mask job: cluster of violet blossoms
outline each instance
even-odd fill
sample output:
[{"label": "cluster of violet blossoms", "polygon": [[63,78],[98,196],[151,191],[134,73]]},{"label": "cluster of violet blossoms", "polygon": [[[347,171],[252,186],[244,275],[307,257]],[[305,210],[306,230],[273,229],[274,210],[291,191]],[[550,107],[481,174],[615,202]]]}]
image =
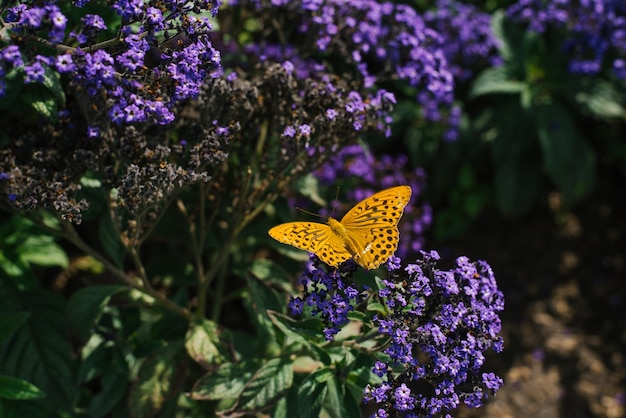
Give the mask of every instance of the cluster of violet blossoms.
[{"label": "cluster of violet blossoms", "polygon": [[[293,25],[298,36],[287,40],[288,45],[277,48],[269,42],[272,55],[282,48],[288,48],[292,57],[294,49],[300,52],[315,51],[337,57],[335,62],[348,63],[356,68],[367,88],[381,81],[399,78],[411,86],[429,91],[435,100],[446,101],[453,88],[453,79],[441,48],[441,39],[437,33],[428,27],[421,16],[412,8],[407,5],[370,0],[355,2],[348,2],[341,0],[244,0],[229,1],[229,6],[245,9],[256,9],[259,14],[265,11],[274,20]],[[255,46],[250,46],[248,52],[265,56],[267,41]],[[285,27],[283,32],[290,33]]]},{"label": "cluster of violet blossoms", "polygon": [[442,48],[455,82],[464,82],[473,77],[477,71],[490,66],[498,66],[504,63],[498,51],[499,43],[491,27],[491,15],[480,11],[473,5],[460,3],[453,0],[438,0],[433,9],[426,11],[423,16],[427,26],[437,32],[444,40]]},{"label": "cluster of violet blossoms", "polygon": [[[324,66],[313,56],[300,56],[311,51],[324,52],[328,61],[348,63],[355,67],[366,88],[398,78],[417,91],[415,97],[420,106],[423,119],[444,127],[442,133],[444,140],[457,140],[462,111],[460,107],[454,104],[454,83],[468,80],[476,72],[489,65],[498,65],[502,62],[498,54],[497,41],[491,29],[489,14],[483,13],[473,6],[446,0],[440,0],[433,10],[420,15],[416,10],[406,5],[373,1],[348,2],[337,0],[320,2],[313,0],[286,1],[238,0],[229,2],[229,8],[255,8],[262,16],[264,11],[269,18],[294,26],[287,28],[281,25],[284,33],[276,37],[288,43],[273,43],[273,37],[245,46],[246,53],[266,59],[293,61],[298,73],[305,75]],[[299,33],[296,39],[288,39],[286,34]]]},{"label": "cluster of violet blossoms", "polygon": [[[90,13],[90,0],[79,0],[62,10],[56,1],[43,2],[14,2],[14,6],[6,8],[3,31],[8,30],[16,35],[9,38],[11,43],[0,50],[0,98],[12,87],[7,82],[11,74],[11,82],[48,84],[46,72],[54,71],[66,76],[75,91],[84,94],[95,114],[105,113],[114,124],[127,124],[148,122],[163,125],[174,121],[174,106],[183,100],[197,97],[201,86],[207,79],[221,75],[221,54],[213,48],[208,35],[212,29],[208,17],[200,15],[208,11],[216,15],[220,0],[200,0],[185,2],[170,0],[157,3],[140,0],[116,0],[110,5],[119,18],[120,29],[116,36],[101,16]],[[57,54],[47,56],[37,52],[43,49],[30,47],[37,44],[48,47]],[[99,129],[97,126],[89,128],[90,136],[98,136]],[[70,22],[70,16],[82,16],[78,22]],[[14,72],[23,72],[23,79],[15,79]],[[41,34],[46,34],[46,39],[40,38]]]},{"label": "cluster of violet blossoms", "polygon": [[529,30],[539,33],[543,33],[551,29],[561,31],[566,35],[562,47],[566,54],[570,57],[569,66],[569,71],[574,74],[596,75],[602,71],[606,60],[615,76],[620,79],[626,79],[626,3],[621,0],[564,0],[552,1],[521,0],[508,8],[507,15],[511,20],[528,25]]},{"label": "cluster of violet blossoms", "polygon": [[[422,259],[402,269],[400,258],[391,257],[386,265],[390,277],[382,281],[378,295],[380,301],[386,308],[386,314],[377,314],[373,320],[379,332],[386,340],[372,370],[382,381],[378,384],[370,384],[365,388],[364,401],[376,404],[375,418],[441,416],[457,408],[462,403],[473,408],[478,408],[503,385],[503,380],[493,373],[483,372],[486,350],[503,351],[503,341],[499,334],[501,327],[500,313],[504,307],[503,293],[498,290],[492,270],[485,261],[471,262],[465,257],[459,257],[454,268],[448,271],[435,268],[440,256],[434,251],[428,252],[422,251]],[[292,314],[302,314],[305,305],[311,307],[312,314],[319,314],[326,325],[325,334],[329,341],[348,321],[347,314],[365,299],[365,293],[349,280],[356,270],[355,263],[349,261],[327,272],[314,257],[314,261],[303,274],[304,297],[291,298],[290,307]]]},{"label": "cluster of violet blossoms", "polygon": [[[438,0],[434,8],[425,12],[423,16],[426,26],[436,32],[441,39],[441,47],[456,85],[468,81],[480,70],[489,66],[497,66],[503,64],[498,49],[498,42],[491,28],[491,16],[478,10],[475,6],[461,3],[451,0]],[[458,139],[462,111],[460,107],[454,103],[454,96],[452,91],[442,98],[434,98],[430,91],[422,90],[417,95],[418,102],[422,107],[421,111],[425,120],[444,126],[443,139],[447,141],[453,141]]]},{"label": "cluster of violet blossoms", "polygon": [[[421,195],[425,187],[426,175],[423,169],[419,168],[412,170],[408,169],[409,163],[408,158],[405,154],[375,156],[365,147],[357,144],[347,146],[338,151],[330,160],[314,173],[320,183],[328,186],[337,185],[342,179],[356,179],[358,184],[345,188],[347,195],[343,202],[358,202],[381,190],[399,185],[409,185],[413,191],[410,203],[405,206],[402,221],[398,226],[401,238],[396,253],[400,258],[416,255],[423,247],[424,241],[423,235],[425,231],[432,223],[432,208],[426,203],[420,201]],[[324,208],[319,214],[326,217],[332,215]],[[340,202],[333,202],[332,207],[341,207]]]}]

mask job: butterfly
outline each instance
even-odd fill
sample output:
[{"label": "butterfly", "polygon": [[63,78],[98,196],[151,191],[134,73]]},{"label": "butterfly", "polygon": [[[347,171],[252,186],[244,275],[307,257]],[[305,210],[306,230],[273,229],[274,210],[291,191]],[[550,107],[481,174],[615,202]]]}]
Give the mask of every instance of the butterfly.
[{"label": "butterfly", "polygon": [[410,187],[405,185],[389,188],[379,192],[363,200],[347,212],[345,216],[339,221],[329,216],[327,224],[312,222],[294,222],[284,223],[271,228],[268,232],[271,237],[278,241],[315,254],[320,260],[329,265],[335,267],[351,258],[362,267],[368,270],[376,268],[386,261],[397,249],[399,238],[399,232],[397,225],[411,197],[412,191]]}]

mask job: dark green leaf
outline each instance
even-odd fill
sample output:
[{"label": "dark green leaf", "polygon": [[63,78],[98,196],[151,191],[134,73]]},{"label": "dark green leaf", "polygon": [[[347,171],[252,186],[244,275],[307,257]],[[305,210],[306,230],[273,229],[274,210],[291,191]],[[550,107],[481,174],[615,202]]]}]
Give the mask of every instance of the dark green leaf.
[{"label": "dark green leaf", "polygon": [[344,399],[343,387],[337,378],[333,376],[333,378],[328,380],[327,381],[328,390],[324,406],[326,411],[331,418],[345,418],[345,410],[343,406],[343,397]]},{"label": "dark green leaf", "polygon": [[110,216],[104,216],[101,220],[98,226],[99,240],[105,251],[117,267],[121,267],[122,265],[124,256],[126,252],[126,249],[121,241],[118,233],[111,220]]},{"label": "dark green leaf", "polygon": [[347,316],[350,321],[355,321],[366,322],[370,319],[369,318],[364,312],[358,311],[352,311],[348,312]]},{"label": "dark green leaf", "polygon": [[249,269],[250,273],[259,280],[265,283],[270,283],[274,286],[278,286],[287,293],[293,293],[293,288],[291,284],[291,275],[286,270],[276,263],[270,260],[262,259],[258,259],[253,261]]},{"label": "dark green leaf", "polygon": [[0,398],[4,399],[21,400],[44,398],[47,395],[34,385],[24,380],[7,376],[0,376]]},{"label": "dark green leaf", "polygon": [[98,418],[105,416],[122,400],[126,392],[128,385],[128,377],[113,367],[105,372],[101,380],[101,387],[99,392],[92,399],[89,406],[89,412],[91,417]]},{"label": "dark green leaf", "polygon": [[575,95],[576,103],[593,115],[600,118],[623,118],[626,111],[624,108],[624,96],[623,92],[618,91],[615,84],[598,78],[585,78],[581,80],[581,85],[579,90]]},{"label": "dark green leaf", "polygon": [[507,72],[504,67],[492,67],[485,70],[478,75],[471,86],[468,96],[471,100],[485,95],[494,94],[521,94],[526,88],[525,83],[518,81],[510,80]]},{"label": "dark green leaf", "polygon": [[111,359],[109,353],[112,347],[108,347],[104,344],[98,344],[87,356],[80,364],[79,368],[77,381],[80,383],[88,382],[100,375],[111,366]]},{"label": "dark green leaf", "polygon": [[264,351],[272,353],[280,353],[279,341],[267,313],[268,310],[284,311],[286,307],[286,303],[275,290],[248,274],[246,275],[247,289],[249,296],[245,302],[255,321],[256,334],[260,336],[264,346]]},{"label": "dark green leaf", "polygon": [[52,237],[44,235],[35,235],[27,238],[20,245],[18,252],[20,258],[24,263],[45,266],[57,266],[65,268],[69,265],[69,260],[64,250],[59,245],[54,242]]},{"label": "dark green leaf", "polygon": [[60,416],[50,412],[43,402],[36,402],[25,400],[16,400],[12,401],[8,400],[0,400],[0,417],[5,418],[56,418]]},{"label": "dark green leaf", "polygon": [[541,184],[541,163],[532,152],[525,155],[510,155],[508,158],[498,161],[495,168],[495,180],[496,201],[499,209],[505,214],[509,216],[518,216],[527,212],[535,201],[538,195]]},{"label": "dark green leaf", "polygon": [[32,107],[39,115],[48,120],[53,121],[56,119],[58,111],[58,104],[55,100],[54,95],[49,91],[39,86],[27,86],[22,91],[22,95],[20,98],[24,103]]},{"label": "dark green leaf", "polygon": [[322,342],[323,324],[318,318],[310,318],[302,320],[296,320],[286,315],[272,311],[268,311],[269,317],[274,325],[280,329],[285,335],[294,340],[307,345],[312,342]]},{"label": "dark green leaf", "polygon": [[314,371],[303,380],[298,389],[298,407],[302,418],[318,418],[322,409],[328,388],[327,381],[333,378],[333,373],[330,368],[324,367]]},{"label": "dark green leaf", "polygon": [[129,412],[131,417],[140,418],[148,417],[152,416],[161,409],[167,399],[180,390],[176,385],[175,377],[179,367],[179,363],[182,359],[181,353],[183,352],[182,344],[176,343],[171,343],[161,349],[155,354],[150,357],[142,364],[136,381],[131,388],[129,398]]},{"label": "dark green leaf", "polygon": [[15,331],[12,337],[0,347],[0,368],[4,374],[27,380],[46,393],[48,402],[58,408],[69,411],[73,406],[78,394],[75,382],[75,363],[72,348],[66,338],[66,325],[64,319],[65,306],[62,298],[53,292],[41,290],[20,292],[0,287],[0,312],[26,312],[30,315],[22,327]]},{"label": "dark green leaf", "polygon": [[361,413],[359,404],[361,400],[357,400],[350,391],[344,388],[344,394],[342,402],[344,411],[342,416],[346,418],[361,418]]},{"label": "dark green leaf", "polygon": [[318,178],[310,174],[309,175],[303,176],[298,179],[295,184],[295,189],[301,193],[304,196],[308,198],[313,202],[323,207],[328,205],[324,199],[319,192],[319,183]]},{"label": "dark green leaf", "polygon": [[0,314],[0,345],[2,344],[12,336],[16,330],[18,330],[27,319],[31,315],[27,312],[16,312],[14,313],[4,313]]},{"label": "dark green leaf", "polygon": [[90,286],[82,289],[73,294],[68,302],[67,311],[67,317],[74,334],[82,341],[86,341],[89,337],[95,324],[96,324],[109,300],[113,294],[126,290],[124,286],[108,285],[106,286]]},{"label": "dark green leaf", "polygon": [[539,130],[539,136],[544,158],[544,168],[549,177],[563,194],[567,202],[573,202],[585,196],[591,189],[595,182],[594,159],[594,153],[591,147],[577,129],[571,115],[562,107],[557,104],[549,104],[536,107],[536,117]]},{"label": "dark green leaf", "polygon": [[221,363],[224,359],[219,348],[221,344],[219,338],[220,330],[217,324],[203,318],[202,320],[193,322],[190,327],[186,336],[185,343],[185,347],[190,357],[206,369],[208,369],[217,363]]},{"label": "dark green leaf", "polygon": [[240,363],[228,363],[223,365],[212,372],[207,374],[197,381],[189,396],[195,400],[209,400],[234,399],[239,397],[243,390],[246,384],[258,369],[258,362],[249,361]]},{"label": "dark green leaf", "polygon": [[237,410],[244,411],[256,411],[270,406],[274,401],[280,397],[291,387],[293,380],[292,362],[286,358],[276,358],[268,361],[264,364],[257,371],[250,381],[246,385],[244,390],[240,397]]}]

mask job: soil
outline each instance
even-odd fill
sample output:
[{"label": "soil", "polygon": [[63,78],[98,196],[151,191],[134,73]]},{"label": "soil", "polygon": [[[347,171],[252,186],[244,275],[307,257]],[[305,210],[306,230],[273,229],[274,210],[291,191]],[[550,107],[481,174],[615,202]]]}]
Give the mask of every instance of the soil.
[{"label": "soil", "polygon": [[626,195],[622,176],[604,175],[590,198],[568,210],[564,210],[556,194],[547,197],[544,205],[522,219],[504,220],[494,213],[484,214],[460,240],[437,247],[446,258],[465,254],[473,260],[482,259],[490,262],[506,301],[502,333],[505,339],[504,353],[489,356],[486,368],[498,373],[505,381],[503,388],[484,407],[477,410],[463,410],[454,416],[500,418],[515,417],[554,418],[625,417],[626,411]]}]

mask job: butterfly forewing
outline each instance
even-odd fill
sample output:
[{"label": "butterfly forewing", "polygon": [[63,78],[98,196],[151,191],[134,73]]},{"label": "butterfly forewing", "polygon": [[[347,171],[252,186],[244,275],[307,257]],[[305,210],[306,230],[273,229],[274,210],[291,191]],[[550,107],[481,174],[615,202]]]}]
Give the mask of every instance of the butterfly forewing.
[{"label": "butterfly forewing", "polygon": [[408,203],[411,197],[411,188],[408,186],[397,186],[377,193],[361,201],[354,207],[342,218],[341,222],[347,230],[365,228],[392,226],[396,226],[403,213],[404,208]]}]

